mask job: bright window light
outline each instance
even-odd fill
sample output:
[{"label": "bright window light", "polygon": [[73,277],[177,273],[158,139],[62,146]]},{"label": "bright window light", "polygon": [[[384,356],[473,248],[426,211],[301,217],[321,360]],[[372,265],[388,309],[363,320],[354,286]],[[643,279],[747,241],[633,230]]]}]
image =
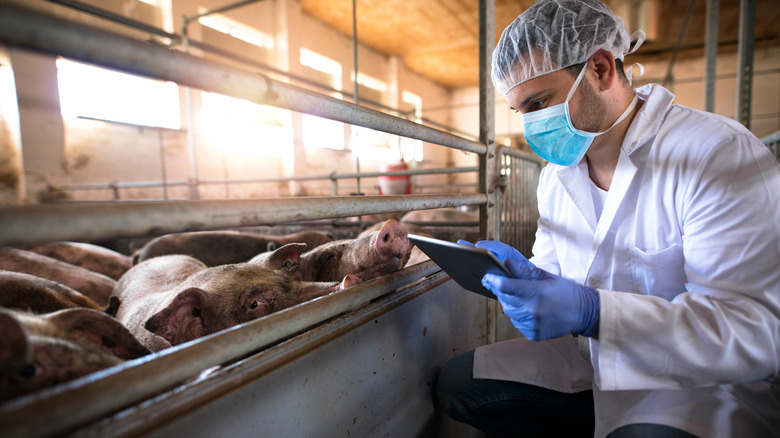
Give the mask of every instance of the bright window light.
[{"label": "bright window light", "polygon": [[[399,143],[400,152],[403,160],[408,162],[413,160],[419,162],[423,160],[423,146],[422,141],[406,137],[402,137]],[[402,91],[402,101],[413,106],[414,110],[414,115],[412,120],[418,123],[421,122],[422,116],[422,97],[407,91]]]},{"label": "bright window light", "polygon": [[259,105],[249,101],[215,93],[202,92],[202,109],[198,124],[207,137],[225,148],[238,151],[256,150],[265,147],[277,148],[292,144],[289,130],[284,128],[280,120],[284,117],[283,110],[275,107]]},{"label": "bright window light", "polygon": [[62,115],[69,118],[81,117],[147,126],[180,129],[181,125],[178,88],[175,83],[155,80],[62,59],[57,59],[59,95]]},{"label": "bright window light", "polygon": [[[198,18],[199,23],[214,30],[244,41],[250,44],[260,47],[270,49],[274,48],[274,40],[272,36],[221,14],[213,14]],[[207,12],[202,7],[200,13]]]},{"label": "bright window light", "polygon": [[300,63],[304,66],[311,68],[318,71],[332,75],[337,78],[340,78],[342,72],[342,68],[340,63],[334,60],[307,49],[301,47],[300,52]]},{"label": "bright window light", "polygon": [[303,114],[302,119],[302,131],[304,146],[308,148],[324,148],[338,150],[344,150],[344,124],[339,122],[307,114]]},{"label": "bright window light", "polygon": [[[362,85],[366,87],[383,93],[387,91],[388,87],[386,83],[376,78],[370,76],[363,73],[358,73],[358,84]],[[354,78],[354,71],[352,76]]]}]

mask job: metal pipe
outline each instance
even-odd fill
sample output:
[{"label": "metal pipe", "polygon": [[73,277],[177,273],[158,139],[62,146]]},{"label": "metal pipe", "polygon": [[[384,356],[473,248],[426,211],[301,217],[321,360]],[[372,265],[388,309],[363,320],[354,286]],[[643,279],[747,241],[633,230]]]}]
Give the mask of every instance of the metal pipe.
[{"label": "metal pipe", "polygon": [[0,41],[37,51],[59,55],[132,73],[174,82],[187,86],[245,99],[263,105],[269,105],[381,131],[484,155],[487,149],[484,145],[439,130],[313,92],[272,79],[262,74],[249,72],[102,30],[72,22],[14,5],[2,4],[0,8]]},{"label": "metal pipe", "polygon": [[329,197],[274,198],[239,200],[168,201],[121,203],[69,204],[14,207],[0,210],[0,245],[43,243],[64,240],[87,241],[103,241],[122,237],[151,235],[182,231],[244,226],[263,225],[302,220],[324,219],[399,211],[480,204],[486,202],[485,194],[431,195],[366,196],[355,197],[346,202],[344,198]]},{"label": "metal pipe", "polygon": [[[185,180],[170,180],[166,181],[111,182],[106,184],[78,184],[59,186],[52,186],[51,190],[59,191],[74,190],[93,190],[137,188],[151,188],[165,186],[184,186],[190,183]],[[208,180],[199,180],[198,185],[227,184],[273,183],[278,182],[354,179],[356,174],[338,174],[334,171],[329,175],[322,175],[264,178],[236,179]],[[417,169],[398,171],[362,173],[361,177],[401,176],[430,175],[477,172],[479,167],[470,167],[427,169]]]},{"label": "metal pipe", "polygon": [[736,114],[734,118],[750,130],[752,99],[753,62],[754,54],[755,0],[740,0],[740,7],[739,35],[738,44],[738,53],[736,99]]},{"label": "metal pipe", "polygon": [[[431,261],[427,261],[388,275],[298,305],[250,322],[98,372],[70,382],[20,398],[0,408],[0,422],[3,426],[3,433],[9,436],[47,436],[68,431],[171,389],[206,369],[235,360],[345,312],[354,307],[380,297],[415,280],[441,270]],[[74,403],[74,400],[89,400],[89,403]]]},{"label": "metal pipe", "polygon": [[108,20],[145,32],[167,38],[173,41],[178,41],[182,38],[180,36],[152,26],[150,26],[143,22],[120,15],[74,0],[47,0],[48,2],[66,6],[79,11]]}]

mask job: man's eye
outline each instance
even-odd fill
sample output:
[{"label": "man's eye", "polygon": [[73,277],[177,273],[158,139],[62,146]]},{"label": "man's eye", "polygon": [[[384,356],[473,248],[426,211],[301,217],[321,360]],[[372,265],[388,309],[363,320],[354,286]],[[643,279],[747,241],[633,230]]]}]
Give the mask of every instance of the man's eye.
[{"label": "man's eye", "polygon": [[529,112],[536,111],[541,109],[544,108],[544,107],[546,103],[546,99],[542,99],[534,101],[529,105]]}]

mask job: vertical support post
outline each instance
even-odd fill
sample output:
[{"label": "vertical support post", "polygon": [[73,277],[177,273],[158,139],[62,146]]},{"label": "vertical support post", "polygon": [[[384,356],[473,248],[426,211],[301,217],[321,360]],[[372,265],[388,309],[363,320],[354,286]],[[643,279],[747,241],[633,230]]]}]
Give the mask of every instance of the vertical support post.
[{"label": "vertical support post", "polygon": [[[495,138],[495,92],[491,80],[490,73],[492,54],[495,44],[495,0],[479,0],[479,48],[479,141],[487,146],[487,153],[479,158],[479,191],[487,194],[487,204],[480,206],[480,237],[488,239],[500,239],[498,228],[499,192],[496,187],[499,158],[496,149]],[[498,306],[495,300],[486,299],[487,303],[486,325],[487,329],[487,343],[496,342],[498,330]]]},{"label": "vertical support post", "polygon": [[705,43],[705,87],[704,110],[710,112],[715,112],[715,96],[716,66],[718,42],[719,18],[719,0],[708,0],[706,6]]},{"label": "vertical support post", "polygon": [[[197,157],[195,147],[194,113],[192,99],[192,88],[187,86],[184,90],[187,130],[187,142],[189,154],[190,170],[190,178],[188,179],[189,195],[189,200],[195,200],[199,198],[198,186],[197,161]],[[189,53],[189,45],[188,28],[190,20],[185,16],[183,20],[182,38],[183,50],[185,53]]]},{"label": "vertical support post", "polygon": [[[353,62],[354,70],[353,74],[354,94],[354,102],[357,106],[359,102],[358,65],[358,50],[357,27],[356,0],[352,0],[352,14],[353,46]],[[356,163],[356,177],[357,195],[361,195],[360,170],[360,151],[359,149],[355,155]],[[353,133],[352,138],[359,141],[359,137]],[[354,131],[355,127],[354,125],[350,129]],[[354,148],[357,145],[353,145]]]},{"label": "vertical support post", "polygon": [[738,48],[737,91],[736,120],[743,124],[746,128],[750,129],[752,88],[753,66],[754,30],[755,24],[755,0],[740,0],[740,14]]}]

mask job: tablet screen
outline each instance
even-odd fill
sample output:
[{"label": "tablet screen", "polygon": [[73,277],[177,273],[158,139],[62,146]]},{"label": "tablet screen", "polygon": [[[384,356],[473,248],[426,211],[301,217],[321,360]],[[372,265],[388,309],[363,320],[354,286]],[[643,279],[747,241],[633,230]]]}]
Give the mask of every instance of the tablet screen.
[{"label": "tablet screen", "polygon": [[467,290],[477,293],[490,298],[496,299],[495,295],[481,284],[481,280],[485,273],[492,273],[512,277],[505,266],[490,252],[484,249],[469,245],[455,243],[409,233],[408,238],[462,287]]}]

